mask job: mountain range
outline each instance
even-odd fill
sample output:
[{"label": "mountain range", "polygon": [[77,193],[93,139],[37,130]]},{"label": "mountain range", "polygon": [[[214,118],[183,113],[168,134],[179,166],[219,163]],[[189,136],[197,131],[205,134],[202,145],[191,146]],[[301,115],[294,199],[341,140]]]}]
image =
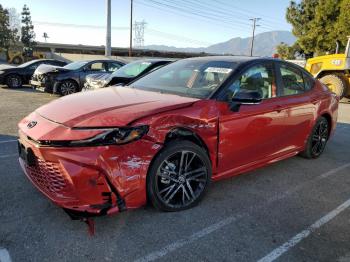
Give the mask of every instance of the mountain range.
[{"label": "mountain range", "polygon": [[[243,38],[239,37],[235,37],[227,41],[211,45],[207,47],[191,48],[192,47],[184,48],[178,48],[174,46],[158,45],[150,45],[143,47],[146,49],[165,51],[190,52],[203,52],[211,54],[220,54],[243,55],[249,55],[250,51],[251,37]],[[254,56],[270,56],[276,52],[276,46],[283,42],[291,46],[296,40],[295,36],[291,32],[287,31],[270,31],[255,35],[254,46]]]}]

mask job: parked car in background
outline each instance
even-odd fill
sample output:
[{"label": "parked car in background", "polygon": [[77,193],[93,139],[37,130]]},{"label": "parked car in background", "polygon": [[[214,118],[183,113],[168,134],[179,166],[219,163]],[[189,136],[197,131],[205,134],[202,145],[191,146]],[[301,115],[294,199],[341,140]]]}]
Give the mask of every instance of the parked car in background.
[{"label": "parked car in background", "polygon": [[85,217],[111,214],[145,205],[148,201],[162,211],[178,211],[193,207],[202,199],[211,182],[243,173],[300,154],[307,158],[317,158],[322,154],[336,126],[339,98],[304,69],[290,63],[275,59],[220,56],[183,59],[160,68],[133,82],[132,86],[103,88],[97,92],[85,92],[59,99],[41,107],[23,119],[19,124],[19,145],[20,163],[29,180],[50,199],[72,215]]},{"label": "parked car in background", "polygon": [[118,70],[111,74],[93,74],[88,76],[84,85],[83,91],[86,91],[105,87],[118,84],[126,85],[137,78],[139,78],[148,73],[172,62],[176,60],[172,59],[144,59],[142,60],[138,60],[125,65]]},{"label": "parked car in background", "polygon": [[22,64],[18,66],[6,65],[0,65],[0,84],[5,85],[11,88],[16,88],[20,87],[24,84],[29,84],[31,78],[37,67],[44,64],[54,66],[65,66],[66,62],[61,61],[52,59],[36,59],[38,60],[33,60]]},{"label": "parked car in background", "polygon": [[51,92],[56,93],[62,95],[67,95],[81,91],[84,85],[87,75],[95,73],[111,73],[115,71],[126,64],[122,62],[114,60],[93,60],[91,61],[79,61],[73,62],[63,67],[45,66],[38,67],[34,74],[31,81],[31,85],[36,88],[43,87],[46,92]]}]

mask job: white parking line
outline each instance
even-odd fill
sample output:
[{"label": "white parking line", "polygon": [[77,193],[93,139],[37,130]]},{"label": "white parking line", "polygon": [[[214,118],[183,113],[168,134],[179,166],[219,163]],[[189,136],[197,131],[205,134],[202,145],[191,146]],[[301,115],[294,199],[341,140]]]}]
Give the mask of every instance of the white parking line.
[{"label": "white parking line", "polygon": [[6,250],[8,249],[0,248],[0,262],[11,262],[11,259],[8,251]]},{"label": "white parking line", "polygon": [[17,152],[16,154],[12,154],[0,155],[0,160],[2,158],[6,158],[18,156]]},{"label": "white parking line", "polygon": [[302,231],[289,240],[279,247],[275,249],[267,255],[258,261],[259,262],[272,262],[299,243],[301,241],[310,235],[314,231],[330,221],[350,206],[350,199],[349,199],[335,209],[324,216],[306,229]]},{"label": "white parking line", "polygon": [[[181,239],[174,242],[164,247],[157,251],[152,252],[143,257],[140,258],[134,261],[137,262],[148,262],[156,260],[176,250],[201,238],[226,226],[243,217],[249,213],[248,211],[235,216],[231,216],[218,222],[203,229],[197,232],[186,238]],[[286,191],[280,195],[276,195],[272,197],[265,202],[265,205],[267,205],[282,199],[295,192],[296,192],[304,187],[309,184],[324,178],[331,177],[329,176],[334,175],[338,172],[349,167],[350,167],[350,163],[348,163],[324,173],[314,179],[297,186],[291,190]],[[252,210],[256,210],[260,208],[252,207]]]},{"label": "white parking line", "polygon": [[0,144],[5,143],[17,142],[17,140],[8,140],[4,141],[0,141]]}]

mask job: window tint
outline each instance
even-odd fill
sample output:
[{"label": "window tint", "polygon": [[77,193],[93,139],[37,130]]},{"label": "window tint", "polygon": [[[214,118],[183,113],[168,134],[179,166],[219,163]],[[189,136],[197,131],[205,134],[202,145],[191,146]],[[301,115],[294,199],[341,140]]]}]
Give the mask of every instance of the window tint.
[{"label": "window tint", "polygon": [[247,70],[232,83],[228,89],[227,96],[227,100],[231,100],[237,93],[250,92],[258,92],[263,99],[271,98],[276,96],[276,91],[273,87],[274,79],[272,65],[259,65],[251,67]]},{"label": "window tint", "polygon": [[93,63],[87,68],[90,69],[92,71],[106,71],[105,68],[104,63],[100,62],[96,62],[98,63]]},{"label": "window tint", "polygon": [[108,66],[109,72],[113,72],[119,69],[122,65],[118,63],[109,63]]},{"label": "window tint", "polygon": [[314,84],[314,79],[310,76],[304,73],[303,76],[305,85],[305,89],[306,91],[311,90]]},{"label": "window tint", "polygon": [[280,70],[282,81],[283,86],[283,90],[282,95],[286,96],[287,95],[291,95],[300,94],[305,92],[305,88],[303,78],[301,71],[298,70],[294,68],[283,65],[280,65]]}]

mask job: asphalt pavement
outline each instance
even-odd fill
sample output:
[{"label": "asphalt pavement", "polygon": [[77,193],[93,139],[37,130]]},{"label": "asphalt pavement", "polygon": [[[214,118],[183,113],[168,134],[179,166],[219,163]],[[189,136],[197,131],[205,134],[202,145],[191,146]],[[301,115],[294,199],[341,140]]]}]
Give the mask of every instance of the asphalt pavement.
[{"label": "asphalt pavement", "polygon": [[20,169],[17,158],[17,122],[23,117],[39,106],[58,97],[24,88],[16,90],[0,88],[0,261],[155,261],[279,261],[350,261],[350,104],[340,104],[338,124],[336,132],[329,142],[323,155],[317,160],[307,160],[297,156],[251,172],[212,184],[208,194],[197,207],[183,212],[167,213],[157,211],[151,207],[146,207],[121,213],[115,216],[96,218],[96,236],[89,237],[85,223],[73,221],[59,208],[50,202],[32,186]]}]

